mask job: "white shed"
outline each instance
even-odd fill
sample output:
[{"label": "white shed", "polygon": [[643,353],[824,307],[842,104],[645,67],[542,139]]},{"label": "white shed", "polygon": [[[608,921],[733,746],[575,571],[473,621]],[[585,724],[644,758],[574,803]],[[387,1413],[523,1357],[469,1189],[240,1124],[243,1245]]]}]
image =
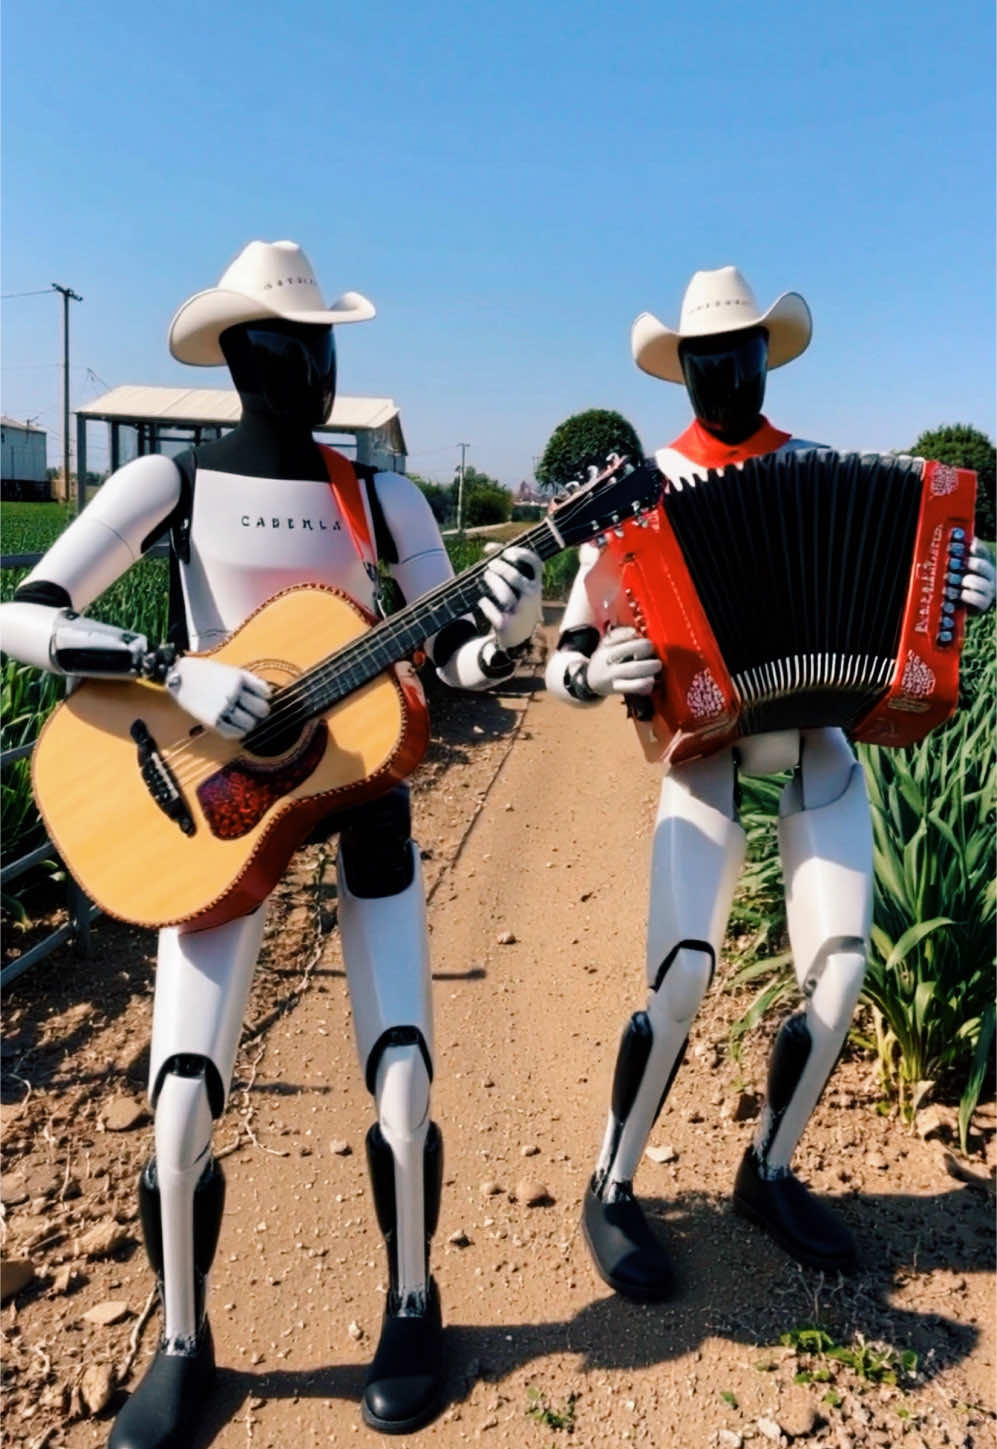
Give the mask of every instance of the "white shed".
[{"label": "white shed", "polygon": [[22,422],[3,415],[0,419],[0,476],[3,498],[44,499],[49,498],[49,486],[47,472],[47,436],[45,430],[28,421]]}]

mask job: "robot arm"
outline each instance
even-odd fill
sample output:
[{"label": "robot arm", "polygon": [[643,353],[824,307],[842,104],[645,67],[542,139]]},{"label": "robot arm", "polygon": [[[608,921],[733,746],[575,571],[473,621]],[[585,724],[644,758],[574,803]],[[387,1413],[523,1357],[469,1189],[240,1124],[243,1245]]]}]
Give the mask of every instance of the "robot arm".
[{"label": "robot arm", "polygon": [[3,648],[16,659],[53,673],[94,678],[144,678],[162,682],[181,708],[221,734],[238,738],[268,713],[268,686],[251,674],[211,660],[194,657],[178,658],[172,645],[151,650],[144,635],[85,617],[81,612],[129,568],[160,533],[181,497],[181,475],[173,460],[160,455],[147,455],[126,465],[111,477],[81,515],[64,531],[15,592],[14,599],[0,607]]},{"label": "robot arm", "polygon": [[[511,546],[495,558],[484,572],[482,596],[476,608],[480,620],[466,615],[441,629],[426,645],[440,678],[451,687],[480,691],[509,676],[515,668],[514,655],[526,645],[540,618],[542,566],[538,557],[528,550]],[[392,473],[377,473],[374,482],[378,502],[398,560],[388,565],[406,600],[414,600],[454,575],[435,519],[423,494],[404,476]]]},{"label": "robot arm", "polygon": [[579,555],[579,567],[565,612],[557,647],[547,666],[545,680],[548,691],[571,704],[590,704],[613,693],[649,695],[662,666],[651,643],[630,626],[613,627],[601,636],[593,597],[593,575],[598,567],[600,556],[594,545],[583,545]]}]

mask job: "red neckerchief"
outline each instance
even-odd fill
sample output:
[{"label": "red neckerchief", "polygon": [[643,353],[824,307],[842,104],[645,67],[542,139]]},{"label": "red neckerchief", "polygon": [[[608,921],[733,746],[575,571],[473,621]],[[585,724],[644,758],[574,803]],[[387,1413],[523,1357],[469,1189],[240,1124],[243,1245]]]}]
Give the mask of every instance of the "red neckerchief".
[{"label": "red neckerchief", "polygon": [[728,444],[717,438],[701,425],[698,419],[694,419],[688,428],[668,446],[700,465],[712,469],[717,469],[775,451],[791,438],[791,434],[776,429],[763,416],[761,426],[747,438],[736,444]]}]

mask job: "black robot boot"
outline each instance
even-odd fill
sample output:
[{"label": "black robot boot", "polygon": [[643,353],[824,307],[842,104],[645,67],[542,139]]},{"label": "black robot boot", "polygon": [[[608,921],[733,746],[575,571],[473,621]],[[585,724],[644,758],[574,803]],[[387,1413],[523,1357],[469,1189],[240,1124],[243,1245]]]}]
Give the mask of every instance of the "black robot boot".
[{"label": "black robot boot", "polygon": [[[225,1195],[224,1177],[220,1166],[212,1160],[196,1186],[193,1199],[195,1286],[198,1332],[192,1344],[168,1346],[162,1338],[148,1369],[116,1418],[107,1449],[190,1449],[197,1421],[203,1413],[203,1400],[215,1381],[214,1349],[209,1322],[204,1311],[205,1283],[217,1246]],[[139,1206],[147,1254],[158,1279],[161,1303],[163,1299],[163,1255],[159,1192],[153,1160],[141,1174],[139,1182]]]},{"label": "black robot boot", "polygon": [[[631,1018],[623,1032],[614,1075],[611,1108],[611,1135],[605,1165],[592,1177],[583,1201],[582,1232],[600,1277],[620,1295],[638,1302],[660,1301],[671,1297],[676,1286],[672,1261],[664,1245],[658,1240],[632,1190],[632,1183],[612,1180],[610,1174],[622,1131],[641,1086],[653,1042],[653,1028],[646,1012],[638,1012]],[[684,1045],[666,1081],[655,1116],[659,1113],[683,1056]]]},{"label": "black robot boot", "polygon": [[778,1032],[770,1063],[767,1104],[767,1127],[763,1140],[747,1148],[736,1177],[733,1198],[736,1212],[761,1227],[798,1262],[827,1271],[853,1272],[857,1264],[857,1248],[850,1230],[794,1176],[788,1167],[777,1171],[770,1170],[765,1159],[809,1060],[812,1042],[804,1012],[789,1017]]},{"label": "black robot boot", "polygon": [[[378,1346],[366,1380],[362,1401],[363,1420],[371,1427],[386,1433],[408,1433],[432,1420],[441,1406],[444,1386],[443,1335],[440,1300],[435,1280],[428,1278],[425,1294],[409,1294],[403,1302],[397,1287],[396,1234],[397,1216],[393,1153],[376,1123],[367,1134],[367,1156],[378,1220],[387,1245],[389,1269],[389,1288]],[[442,1183],[442,1137],[435,1123],[430,1126],[424,1150],[424,1184],[427,1263],[429,1243],[437,1225]]]}]

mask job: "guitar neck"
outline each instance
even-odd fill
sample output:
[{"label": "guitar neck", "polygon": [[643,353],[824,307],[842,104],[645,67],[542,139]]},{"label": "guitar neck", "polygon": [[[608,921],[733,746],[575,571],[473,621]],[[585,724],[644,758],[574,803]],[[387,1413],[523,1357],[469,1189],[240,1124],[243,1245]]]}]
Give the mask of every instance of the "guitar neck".
[{"label": "guitar neck", "polygon": [[[291,709],[297,722],[316,717],[370,682],[398,661],[409,656],[442,627],[472,610],[482,593],[481,580],[490,560],[483,559],[370,629],[358,639],[331,654],[274,697],[269,718],[245,739],[250,749],[258,732],[270,732],[282,717],[292,724]],[[546,520],[513,540],[516,545],[531,549],[543,560],[556,555],[565,546],[556,527]]]}]

